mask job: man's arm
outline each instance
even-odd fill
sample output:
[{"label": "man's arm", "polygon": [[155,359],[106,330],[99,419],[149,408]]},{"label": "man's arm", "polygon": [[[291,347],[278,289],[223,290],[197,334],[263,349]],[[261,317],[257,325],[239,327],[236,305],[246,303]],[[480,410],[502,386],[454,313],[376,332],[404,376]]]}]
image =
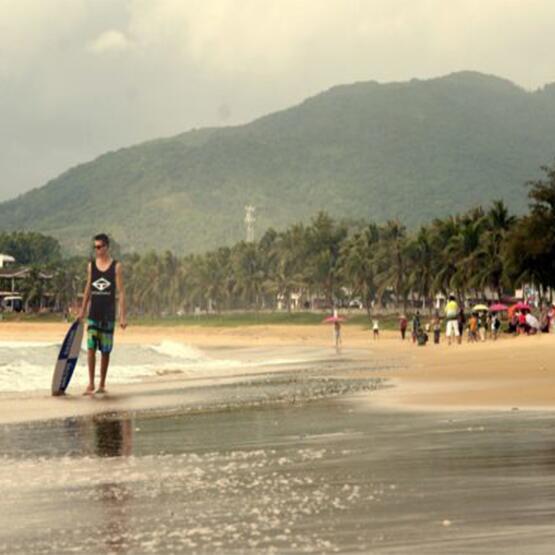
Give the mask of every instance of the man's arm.
[{"label": "man's arm", "polygon": [[118,293],[119,307],[119,322],[122,329],[124,329],[127,327],[126,314],[125,290],[124,285],[122,265],[119,261],[116,267],[116,285]]},{"label": "man's arm", "polygon": [[87,269],[87,280],[83,295],[83,300],[82,304],[81,309],[76,319],[82,320],[87,312],[90,299],[91,286],[92,278],[92,268],[90,262]]}]

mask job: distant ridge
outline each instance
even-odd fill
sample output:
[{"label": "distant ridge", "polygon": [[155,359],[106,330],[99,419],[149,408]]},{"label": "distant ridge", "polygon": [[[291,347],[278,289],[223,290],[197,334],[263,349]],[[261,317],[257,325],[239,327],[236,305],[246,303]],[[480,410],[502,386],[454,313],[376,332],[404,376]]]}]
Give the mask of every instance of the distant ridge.
[{"label": "distant ridge", "polygon": [[531,93],[500,77],[465,71],[434,79],[382,84],[372,81],[336,86],[295,106],[263,117],[243,126],[195,130],[104,154],[94,161],[72,168],[42,187],[0,205],[0,230],[29,229],[51,234],[72,250],[81,249],[100,228],[113,234],[123,247],[130,250],[171,249],[180,253],[197,252],[243,239],[243,206],[249,202],[258,208],[257,230],[280,228],[326,210],[336,217],[373,219],[379,223],[394,217],[411,226],[502,197],[515,212],[526,207],[525,181],[538,175],[540,165],[551,163],[555,157],[555,83]]}]

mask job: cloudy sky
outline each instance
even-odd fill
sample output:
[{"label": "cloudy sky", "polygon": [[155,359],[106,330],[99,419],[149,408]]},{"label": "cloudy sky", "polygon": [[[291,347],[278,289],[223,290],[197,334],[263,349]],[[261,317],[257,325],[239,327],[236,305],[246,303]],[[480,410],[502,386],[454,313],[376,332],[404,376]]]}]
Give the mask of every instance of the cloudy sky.
[{"label": "cloudy sky", "polygon": [[72,165],[92,159],[103,152],[156,137],[172,135],[197,127],[242,123],[269,112],[295,104],[306,97],[337,84],[365,80],[389,81],[431,77],[469,68],[506,77],[530,90],[555,80],[555,2],[551,0],[0,0],[0,201],[42,185]]}]

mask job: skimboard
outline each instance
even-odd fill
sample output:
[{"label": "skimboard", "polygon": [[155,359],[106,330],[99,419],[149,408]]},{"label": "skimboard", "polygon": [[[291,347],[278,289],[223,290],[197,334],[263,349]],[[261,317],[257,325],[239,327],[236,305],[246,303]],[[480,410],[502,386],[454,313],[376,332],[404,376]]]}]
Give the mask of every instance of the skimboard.
[{"label": "skimboard", "polygon": [[66,335],[59,353],[54,372],[52,382],[52,395],[63,395],[72,377],[79,356],[84,330],[84,321],[76,320],[70,327]]}]

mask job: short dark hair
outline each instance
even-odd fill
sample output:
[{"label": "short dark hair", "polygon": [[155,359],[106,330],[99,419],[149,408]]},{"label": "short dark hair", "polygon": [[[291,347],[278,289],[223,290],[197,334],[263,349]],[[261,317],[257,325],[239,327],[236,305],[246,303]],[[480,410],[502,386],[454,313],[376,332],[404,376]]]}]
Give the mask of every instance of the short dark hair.
[{"label": "short dark hair", "polygon": [[93,239],[95,241],[101,241],[107,246],[111,245],[110,244],[110,241],[108,235],[104,233],[100,233],[96,235],[95,235]]}]

